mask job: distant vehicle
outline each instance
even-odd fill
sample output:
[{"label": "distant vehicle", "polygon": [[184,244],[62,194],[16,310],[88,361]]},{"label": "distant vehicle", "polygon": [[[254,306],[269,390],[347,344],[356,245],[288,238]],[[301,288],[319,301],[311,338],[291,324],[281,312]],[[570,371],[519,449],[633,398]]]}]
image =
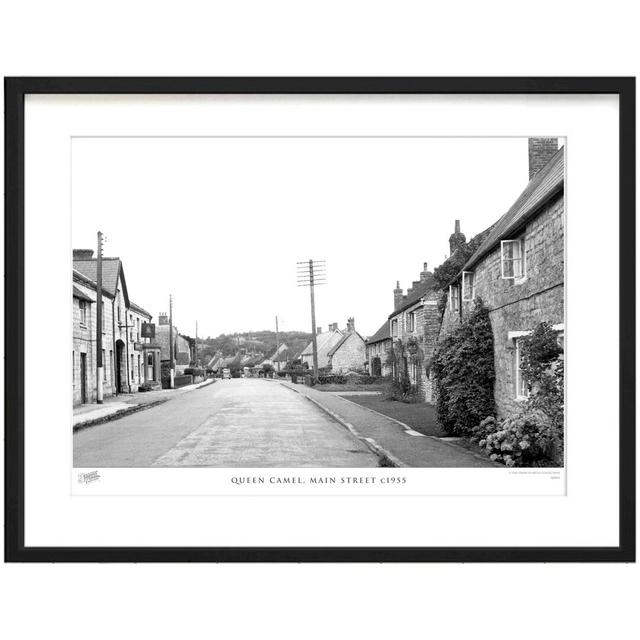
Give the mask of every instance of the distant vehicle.
[{"label": "distant vehicle", "polygon": [[222,379],[230,379],[231,377],[231,373],[229,368],[224,368],[222,372]]}]

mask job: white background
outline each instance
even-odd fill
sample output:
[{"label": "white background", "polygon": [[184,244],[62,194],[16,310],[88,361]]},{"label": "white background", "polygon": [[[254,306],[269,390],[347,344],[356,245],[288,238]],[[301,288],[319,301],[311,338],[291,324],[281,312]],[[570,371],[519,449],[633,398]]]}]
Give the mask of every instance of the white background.
[{"label": "white background", "polygon": [[[627,2],[565,4],[544,1],[518,8],[511,2],[437,3],[326,2],[303,9],[299,2],[240,2],[224,7],[210,3],[112,3],[91,9],[79,2],[39,3],[22,1],[0,15],[2,71],[6,75],[530,75],[637,75],[636,19]],[[637,628],[638,566],[514,566],[461,565],[451,566],[78,566],[2,566],[2,623],[15,638],[212,637],[362,637],[507,638],[569,638],[630,637]],[[608,265],[605,252],[594,260],[596,268]]]},{"label": "white background", "polygon": [[[25,543],[29,546],[162,546],[616,546],[618,539],[617,349],[608,349],[596,358],[587,347],[603,325],[609,323],[609,344],[617,345],[617,291],[608,292],[609,305],[593,305],[589,294],[609,287],[609,272],[593,271],[584,279],[585,266],[592,263],[594,246],[607,247],[611,260],[617,261],[618,222],[614,214],[605,227],[598,224],[603,211],[617,211],[618,108],[616,96],[224,96],[111,96],[29,96],[25,108],[25,359],[28,364],[42,358],[40,309],[58,309],[61,300],[69,300],[70,242],[70,136],[79,134],[116,135],[235,135],[257,130],[264,135],[454,135],[505,136],[555,130],[567,136],[567,280],[566,339],[568,492],[562,497],[564,481],[543,475],[512,475],[509,470],[408,470],[406,487],[390,492],[366,488],[335,487],[340,500],[306,498],[291,490],[287,499],[263,497],[232,500],[215,494],[230,494],[225,470],[104,470],[104,479],[81,492],[106,496],[69,496],[70,470],[70,329],[69,314],[53,313],[47,319],[47,332],[60,337],[49,348],[49,357],[59,365],[45,386],[25,385]],[[123,492],[123,478],[131,480],[127,498],[108,497]],[[591,162],[592,153],[608,159],[604,167]],[[180,474],[173,488],[164,493],[162,486]],[[594,368],[609,372],[605,378],[588,374]],[[172,496],[201,494],[203,490],[212,495],[188,498]],[[330,183],[341,196],[346,185]],[[273,487],[265,485],[260,497],[273,492]],[[458,494],[451,501],[439,496],[451,493]],[[160,494],[154,499],[144,497],[152,490]],[[255,520],[264,520],[268,525],[255,528]],[[347,229],[357,239],[358,226]],[[274,149],[273,161],[278,163],[281,155]],[[423,494],[406,500],[404,493]],[[599,458],[597,475],[592,461]],[[164,225],[161,213],[155,221]]]}]

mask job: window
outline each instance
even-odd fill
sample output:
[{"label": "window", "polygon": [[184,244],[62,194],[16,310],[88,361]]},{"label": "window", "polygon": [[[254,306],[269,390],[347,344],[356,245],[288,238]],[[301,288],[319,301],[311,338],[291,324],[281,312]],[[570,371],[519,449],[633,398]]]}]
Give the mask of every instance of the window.
[{"label": "window", "polygon": [[87,320],[87,301],[83,300],[79,300],[80,318],[80,323],[85,326],[86,326]]},{"label": "window", "polygon": [[449,285],[449,304],[450,310],[455,312],[459,310],[459,289],[458,285]]},{"label": "window", "polygon": [[106,354],[106,350],[102,348],[102,359],[103,375],[103,379],[105,383],[107,380],[107,371]]},{"label": "window", "polygon": [[113,366],[114,368],[113,359],[113,352],[111,349],[109,352],[109,364],[111,375],[111,382],[113,385]]},{"label": "window", "polygon": [[120,305],[118,305],[117,310],[117,315],[118,323],[122,322],[121,321],[121,309]]},{"label": "window", "polygon": [[397,319],[393,319],[395,320],[392,320],[391,325],[392,337],[397,337],[398,333],[398,323]]},{"label": "window", "polygon": [[135,375],[134,374],[134,356],[135,355],[131,354],[131,368],[130,372],[131,378],[131,382],[134,382]]},{"label": "window", "polygon": [[468,271],[463,271],[462,276],[462,301],[471,301],[475,298],[474,277],[474,272]]},{"label": "window", "polygon": [[411,312],[407,314],[407,331],[412,332],[415,330],[415,312]]},{"label": "window", "polygon": [[529,395],[529,389],[521,369],[522,360],[521,345],[521,339],[516,337],[515,342],[515,394],[517,399],[526,399]]},{"label": "window", "polygon": [[140,355],[138,355],[137,358],[137,368],[138,378],[138,382],[140,382],[142,378],[141,375],[141,362]]},{"label": "window", "polygon": [[501,255],[502,279],[517,279],[524,278],[526,274],[525,272],[526,268],[524,254],[524,243],[523,239],[518,239],[514,240],[503,240],[501,243]]}]

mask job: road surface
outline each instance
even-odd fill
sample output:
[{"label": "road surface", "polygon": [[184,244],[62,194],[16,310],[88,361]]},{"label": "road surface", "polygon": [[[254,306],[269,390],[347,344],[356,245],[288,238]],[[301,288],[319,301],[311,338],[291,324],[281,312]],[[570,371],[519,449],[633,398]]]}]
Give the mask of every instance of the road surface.
[{"label": "road surface", "polygon": [[222,380],[198,390],[177,396],[161,405],[109,422],[78,431],[74,435],[74,466],[79,468],[96,467],[377,467],[380,460],[367,446],[302,395],[275,382],[252,379]]}]

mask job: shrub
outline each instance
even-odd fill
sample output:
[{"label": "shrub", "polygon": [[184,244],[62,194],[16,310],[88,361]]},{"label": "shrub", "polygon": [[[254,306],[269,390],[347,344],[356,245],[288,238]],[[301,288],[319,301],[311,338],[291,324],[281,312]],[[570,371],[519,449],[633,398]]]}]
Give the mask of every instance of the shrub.
[{"label": "shrub", "polygon": [[147,392],[153,390],[154,386],[151,382],[146,382],[139,385],[138,390],[140,392]]},{"label": "shrub", "polygon": [[417,385],[412,385],[409,379],[405,374],[401,374],[399,379],[392,379],[385,387],[383,394],[383,399],[390,401],[399,401],[407,403],[414,403],[419,401],[419,389]]},{"label": "shrub", "polygon": [[444,431],[457,436],[469,435],[474,426],[478,425],[485,417],[495,414],[495,406],[493,392],[495,379],[493,335],[487,308],[478,300],[472,313],[448,336],[439,344],[433,358],[432,369],[435,381],[436,405],[438,419]]},{"label": "shrub", "polygon": [[507,466],[533,466],[552,459],[554,447],[554,434],[549,424],[540,413],[532,412],[523,412],[520,414],[498,422],[494,417],[485,418],[473,431],[473,440],[489,454],[490,459],[503,463]]},{"label": "shrub", "polygon": [[205,374],[205,370],[200,368],[194,367],[189,367],[185,369],[183,373],[186,375],[200,376],[204,376]]},{"label": "shrub", "polygon": [[485,418],[473,431],[473,439],[495,460],[510,466],[531,466],[549,464],[562,464],[564,443],[564,370],[563,351],[557,340],[557,333],[548,323],[541,323],[530,335],[522,339],[522,355],[521,368],[531,394],[517,415],[498,422],[493,417]]},{"label": "shrub", "polygon": [[322,375],[318,375],[318,383],[322,385],[327,384],[346,384],[347,380],[346,376],[339,374],[324,374]]}]

